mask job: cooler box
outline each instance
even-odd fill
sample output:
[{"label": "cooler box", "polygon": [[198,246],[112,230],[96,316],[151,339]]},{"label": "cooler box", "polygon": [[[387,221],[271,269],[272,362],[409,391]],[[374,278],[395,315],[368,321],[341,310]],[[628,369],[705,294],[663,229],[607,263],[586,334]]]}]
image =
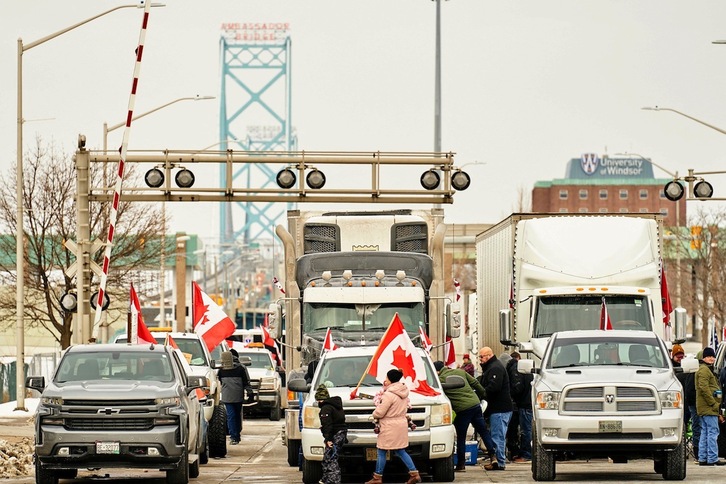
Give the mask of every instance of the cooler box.
[{"label": "cooler box", "polygon": [[[466,465],[476,465],[477,461],[478,449],[478,441],[466,441],[465,452],[465,461]],[[457,452],[455,448],[453,459],[454,465],[458,464]]]}]

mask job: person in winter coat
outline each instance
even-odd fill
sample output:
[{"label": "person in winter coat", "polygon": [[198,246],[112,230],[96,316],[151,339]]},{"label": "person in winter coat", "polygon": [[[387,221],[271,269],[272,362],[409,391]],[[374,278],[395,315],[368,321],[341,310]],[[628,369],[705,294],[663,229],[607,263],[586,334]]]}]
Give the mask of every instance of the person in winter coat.
[{"label": "person in winter coat", "polygon": [[470,375],[470,376],[475,377],[475,368],[472,362],[468,353],[467,353],[463,355],[463,360],[462,365],[459,367]]},{"label": "person in winter coat", "polygon": [[342,399],[338,396],[330,397],[327,387],[321,384],[314,395],[320,408],[319,416],[321,424],[321,430],[324,440],[325,446],[322,464],[322,468],[323,474],[320,482],[324,484],[340,484],[341,480],[341,472],[338,460],[338,455],[343,446],[346,441],[347,431],[347,425],[345,421],[345,415],[342,404]]},{"label": "person in winter coat", "polygon": [[486,393],[487,406],[484,416],[489,418],[490,430],[482,436],[487,449],[495,452],[495,459],[485,466],[485,470],[504,470],[506,466],[506,435],[513,408],[510,393],[508,374],[504,366],[497,358],[490,347],[482,347],[479,351],[479,360],[481,365],[482,373],[479,380]]},{"label": "person in winter coat", "polygon": [[374,410],[372,417],[379,420],[380,430],[377,439],[377,458],[375,470],[372,479],[364,484],[382,484],[383,473],[386,463],[386,455],[388,451],[399,456],[409,471],[409,478],[406,484],[421,483],[420,475],[406,449],[408,445],[408,423],[407,416],[409,391],[405,383],[401,382],[404,373],[397,369],[392,369],[387,372],[380,404]]},{"label": "person in winter coat", "polygon": [[518,373],[518,363],[522,356],[516,351],[511,354],[512,359],[508,364],[508,375],[510,378],[510,394],[515,408],[518,414],[518,433],[519,437],[518,450],[518,455],[512,455],[512,461],[518,463],[531,462],[532,443],[531,445],[532,429],[532,384],[534,377],[533,373],[525,374]]},{"label": "person in winter coat", "polygon": [[724,419],[719,414],[721,399],[721,391],[713,367],[716,357],[715,349],[708,347],[704,347],[702,355],[702,361],[696,373],[695,379],[696,395],[696,409],[701,421],[701,430],[698,459],[700,465],[726,465],[726,461],[718,460],[718,448],[719,420]]},{"label": "person in winter coat", "polygon": [[[691,424],[693,448],[693,455],[695,456],[695,460],[698,461],[699,451],[699,444],[701,432],[701,422],[696,407],[696,398],[695,377],[696,373],[678,373],[675,375],[686,375],[682,382],[684,389],[684,396],[685,404],[689,411]],[[699,351],[695,357],[702,364],[702,351]]]},{"label": "person in winter coat", "polygon": [[483,435],[487,430],[479,401],[484,400],[486,395],[479,381],[463,370],[447,368],[443,361],[437,361],[433,364],[442,382],[450,375],[461,376],[465,381],[464,387],[444,390],[456,415],[453,422],[456,432],[457,464],[455,470],[463,473],[466,469],[465,454],[466,436],[470,423],[479,435]]},{"label": "person in winter coat", "polygon": [[252,397],[252,389],[250,385],[250,379],[247,369],[242,365],[235,365],[232,353],[228,351],[224,351],[221,356],[221,363],[222,367],[218,372],[218,378],[220,382],[222,391],[221,396],[221,400],[225,405],[227,416],[227,424],[230,437],[230,445],[235,445],[240,442],[242,426],[242,407],[244,400],[245,393],[247,393],[248,397]]}]

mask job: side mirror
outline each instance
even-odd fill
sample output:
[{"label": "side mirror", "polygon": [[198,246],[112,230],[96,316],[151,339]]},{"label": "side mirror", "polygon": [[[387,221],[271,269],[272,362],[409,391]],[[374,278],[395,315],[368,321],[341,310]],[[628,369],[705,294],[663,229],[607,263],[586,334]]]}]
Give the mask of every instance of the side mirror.
[{"label": "side mirror", "polygon": [[187,392],[195,389],[200,388],[208,387],[209,385],[208,379],[204,376],[187,375]]},{"label": "side mirror", "polygon": [[674,309],[674,314],[675,318],[674,327],[675,337],[674,342],[679,344],[685,342],[686,340],[687,317],[687,313],[685,309],[680,307]]},{"label": "side mirror", "polygon": [[539,373],[539,369],[534,367],[534,360],[530,359],[520,359],[517,365],[517,369],[519,373],[524,374]]},{"label": "side mirror", "polygon": [[297,378],[289,381],[287,386],[288,390],[295,392],[308,393],[310,390],[311,385],[307,383],[304,379],[297,379]]},{"label": "side mirror", "polygon": [[452,304],[447,304],[446,308],[446,312],[447,334],[452,338],[456,338],[460,336],[461,330],[461,307],[457,302]]},{"label": "side mirror", "polygon": [[512,335],[513,331],[512,326],[512,311],[509,307],[508,309],[499,310],[499,319],[500,339],[500,343],[506,346],[513,346]]},{"label": "side mirror", "polygon": [[271,338],[275,339],[279,338],[280,334],[280,324],[282,317],[282,310],[281,305],[276,303],[269,304],[268,313],[268,332]]},{"label": "side mirror", "polygon": [[683,358],[681,361],[681,370],[685,373],[695,373],[699,367],[699,363],[697,359],[693,358]]},{"label": "side mirror", "polygon": [[45,378],[42,376],[35,376],[33,377],[27,377],[25,381],[25,387],[31,389],[35,390],[41,393],[43,392],[45,385]]},{"label": "side mirror", "polygon": [[218,369],[222,367],[221,366],[220,363],[213,359],[211,359],[210,362],[210,367],[214,369]]},{"label": "side mirror", "polygon": [[465,381],[463,377],[456,375],[451,375],[446,378],[445,382],[442,382],[442,389],[447,390],[461,388],[465,387]]},{"label": "side mirror", "polygon": [[251,358],[248,356],[240,356],[239,358],[240,364],[242,364],[244,366],[251,366],[252,362]]}]

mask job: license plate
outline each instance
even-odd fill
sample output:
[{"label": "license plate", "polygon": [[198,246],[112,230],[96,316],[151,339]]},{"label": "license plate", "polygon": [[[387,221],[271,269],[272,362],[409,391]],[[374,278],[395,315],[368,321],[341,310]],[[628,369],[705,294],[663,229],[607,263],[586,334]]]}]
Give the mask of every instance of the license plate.
[{"label": "license plate", "polygon": [[96,454],[120,454],[120,442],[102,442],[96,441]]},{"label": "license plate", "polygon": [[604,433],[622,433],[622,421],[599,421],[599,432]]},{"label": "license plate", "polygon": [[[366,461],[376,461],[377,459],[377,448],[367,448],[365,449],[366,453]],[[390,451],[386,451],[386,461],[390,460]]]}]

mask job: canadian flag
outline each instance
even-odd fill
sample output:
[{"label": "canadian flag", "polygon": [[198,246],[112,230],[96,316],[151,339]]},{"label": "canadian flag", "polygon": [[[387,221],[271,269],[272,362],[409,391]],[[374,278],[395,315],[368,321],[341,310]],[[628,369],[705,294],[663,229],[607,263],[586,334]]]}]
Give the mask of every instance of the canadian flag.
[{"label": "canadian flag", "polygon": [[608,313],[607,306],[606,307],[605,297],[602,297],[601,310],[600,321],[600,325],[599,330],[613,330],[611,319]]},{"label": "canadian flag", "polygon": [[331,331],[329,327],[326,332],[326,333],[323,345],[322,351],[331,351],[337,349],[338,347],[333,341]]},{"label": "canadian flag", "polygon": [[425,332],[423,328],[424,327],[419,327],[419,331],[421,344],[422,348],[428,353],[430,353],[430,351],[433,346],[433,345],[430,339]]},{"label": "canadian flag", "polygon": [[446,343],[444,347],[445,357],[445,365],[450,368],[456,368],[456,357],[453,339],[449,335],[446,338]]},{"label": "canadian flag", "polygon": [[277,362],[278,366],[282,366],[282,361],[280,355],[280,350],[276,340],[271,337],[265,325],[260,327],[262,333],[263,345],[270,351]]},{"label": "canadian flag", "polygon": [[201,336],[210,352],[225,339],[233,334],[236,328],[234,323],[227,315],[220,306],[215,303],[199,286],[196,282],[192,281],[192,301],[193,331]]},{"label": "canadian flag", "polygon": [[456,295],[455,298],[455,302],[457,302],[460,300],[461,296],[461,290],[460,283],[457,279],[453,279],[453,283],[455,288]]},{"label": "canadian flag", "polygon": [[669,293],[666,276],[665,267],[663,262],[661,259],[661,292],[662,304],[663,320],[664,324],[669,325],[670,323],[670,314],[673,310],[673,307]]},{"label": "canadian flag", "polygon": [[171,335],[167,335],[166,340],[166,345],[176,349],[179,349],[178,345],[176,344]]},{"label": "canadian flag", "polygon": [[[439,393],[429,386],[426,379],[425,365],[421,356],[408,335],[398,314],[396,313],[378,346],[370,362],[367,372],[378,381],[383,383],[389,370],[398,369],[403,372],[402,380],[411,391],[424,395],[431,396],[439,395]],[[358,386],[350,394],[351,400],[356,397]]]},{"label": "canadian flag", "polygon": [[272,281],[274,286],[283,294],[285,294],[285,291],[282,285],[277,277],[273,277],[273,279]]},{"label": "canadian flag", "polygon": [[130,302],[131,324],[131,329],[128,341],[133,344],[157,344],[156,340],[151,334],[144,322],[141,311],[140,302],[132,284],[130,285]]}]

